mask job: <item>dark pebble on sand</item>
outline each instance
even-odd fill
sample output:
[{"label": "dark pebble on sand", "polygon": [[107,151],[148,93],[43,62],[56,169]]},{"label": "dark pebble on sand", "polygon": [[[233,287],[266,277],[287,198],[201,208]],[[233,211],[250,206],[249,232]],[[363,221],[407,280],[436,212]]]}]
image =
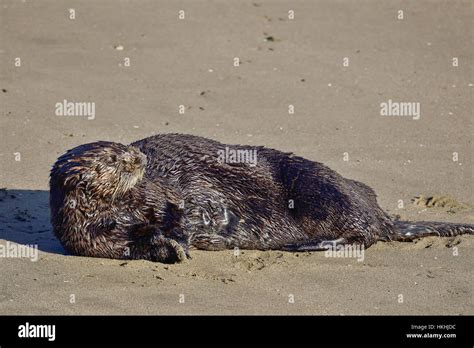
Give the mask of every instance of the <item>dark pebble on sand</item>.
[{"label": "dark pebble on sand", "polygon": [[2,92],[5,93],[8,91],[6,89],[2,89]]}]

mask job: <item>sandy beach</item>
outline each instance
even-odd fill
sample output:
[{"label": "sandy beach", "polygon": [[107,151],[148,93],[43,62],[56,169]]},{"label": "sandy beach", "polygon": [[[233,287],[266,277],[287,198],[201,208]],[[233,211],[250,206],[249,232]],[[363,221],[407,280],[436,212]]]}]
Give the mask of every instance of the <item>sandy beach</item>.
[{"label": "sandy beach", "polygon": [[[474,314],[474,236],[429,237],[414,243],[378,243],[365,251],[363,260],[347,257],[327,257],[324,252],[293,253],[277,251],[191,251],[192,259],[178,265],[68,256],[52,233],[49,218],[49,170],[59,155],[79,144],[100,140],[128,143],[159,133],[185,133],[203,136],[231,144],[265,145],[324,163],[346,177],[364,182],[373,188],[384,211],[405,220],[474,223],[473,164],[473,44],[473,1],[164,1],[14,1],[0,1],[0,244],[14,249],[16,244],[38,246],[38,258],[0,256],[0,314],[317,314],[321,315],[378,314]],[[65,101],[94,103],[94,114],[79,116],[58,115],[56,105]],[[391,102],[415,103],[420,111],[412,116],[381,115],[381,104]]]}]

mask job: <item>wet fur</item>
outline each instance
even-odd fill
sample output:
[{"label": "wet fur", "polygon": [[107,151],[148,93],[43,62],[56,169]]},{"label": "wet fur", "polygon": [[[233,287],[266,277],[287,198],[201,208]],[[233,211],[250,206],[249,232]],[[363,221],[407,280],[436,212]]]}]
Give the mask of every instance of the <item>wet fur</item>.
[{"label": "wet fur", "polygon": [[188,241],[179,223],[180,213],[176,203],[177,199],[171,191],[165,189],[159,179],[152,182],[142,178],[146,164],[146,157],[134,148],[115,143],[104,142],[82,145],[69,151],[58,159],[51,172],[50,193],[51,220],[54,233],[68,252],[77,255],[123,259],[144,259],[163,262],[176,262],[186,258]]},{"label": "wet fur", "polygon": [[[329,243],[346,244],[358,243],[368,247],[379,240],[411,240],[428,235],[453,235],[463,233],[474,233],[474,225],[423,222],[419,223],[392,221],[378,205],[374,191],[365,184],[344,178],[324,165],[294,155],[263,147],[227,145],[201,137],[177,134],[163,134],[137,141],[130,146],[102,142],[84,145],[72,150],[58,159],[51,173],[51,212],[56,234],[68,250],[78,255],[123,258],[123,247],[127,246],[133,251],[130,257],[169,262],[179,261],[184,258],[188,246],[208,250],[222,250],[232,248],[268,250],[273,249],[295,251],[325,249]],[[113,152],[121,153],[121,159],[128,152],[143,159],[134,171],[126,171],[116,163],[108,162],[108,173],[123,173],[124,178],[91,173]],[[227,147],[238,150],[257,150],[257,163],[254,167],[244,163],[220,163],[217,152]],[[93,165],[79,165],[82,180],[66,163],[75,156],[83,164],[90,146],[97,152],[91,155]],[[66,208],[70,196],[81,197],[79,211]]]}]

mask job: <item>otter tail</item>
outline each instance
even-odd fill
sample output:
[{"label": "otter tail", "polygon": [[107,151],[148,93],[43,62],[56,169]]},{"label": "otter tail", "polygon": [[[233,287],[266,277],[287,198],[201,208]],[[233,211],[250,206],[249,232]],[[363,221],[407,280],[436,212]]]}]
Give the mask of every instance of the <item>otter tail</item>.
[{"label": "otter tail", "polygon": [[429,236],[449,237],[464,234],[474,234],[474,224],[466,224],[452,223],[424,221],[419,222],[399,221],[394,221],[394,232],[389,235],[382,236],[381,240],[385,240],[404,241],[408,242],[417,239]]}]

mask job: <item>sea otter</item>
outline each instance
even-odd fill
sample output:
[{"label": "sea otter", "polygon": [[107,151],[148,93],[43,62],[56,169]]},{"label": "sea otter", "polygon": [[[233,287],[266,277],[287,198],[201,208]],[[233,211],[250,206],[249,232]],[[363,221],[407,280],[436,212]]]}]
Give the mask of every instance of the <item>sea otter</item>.
[{"label": "sea otter", "polygon": [[378,206],[375,192],[365,184],[345,178],[322,164],[280,151],[259,146],[228,145],[198,136],[175,134],[160,134],[127,145],[109,142],[99,142],[78,146],[60,157],[53,167],[50,180],[51,194],[50,200],[52,223],[56,235],[67,250],[78,255],[117,258],[147,259],[164,262],[182,261],[187,256],[189,247],[207,250],[222,250],[232,248],[270,250],[303,251],[324,250],[329,246],[358,243],[366,248],[378,241],[407,241],[430,235],[451,236],[463,233],[474,234],[474,225],[436,222],[416,222],[394,221]]},{"label": "sea otter", "polygon": [[142,177],[147,161],[146,157],[134,147],[103,141],[76,147],[59,158],[51,171],[50,186],[50,199],[51,219],[54,233],[68,252],[76,255],[124,259],[146,259],[154,261],[169,262],[181,261],[187,258],[188,241],[180,224],[179,210],[177,198],[171,190],[165,188],[159,179],[152,182]]}]

